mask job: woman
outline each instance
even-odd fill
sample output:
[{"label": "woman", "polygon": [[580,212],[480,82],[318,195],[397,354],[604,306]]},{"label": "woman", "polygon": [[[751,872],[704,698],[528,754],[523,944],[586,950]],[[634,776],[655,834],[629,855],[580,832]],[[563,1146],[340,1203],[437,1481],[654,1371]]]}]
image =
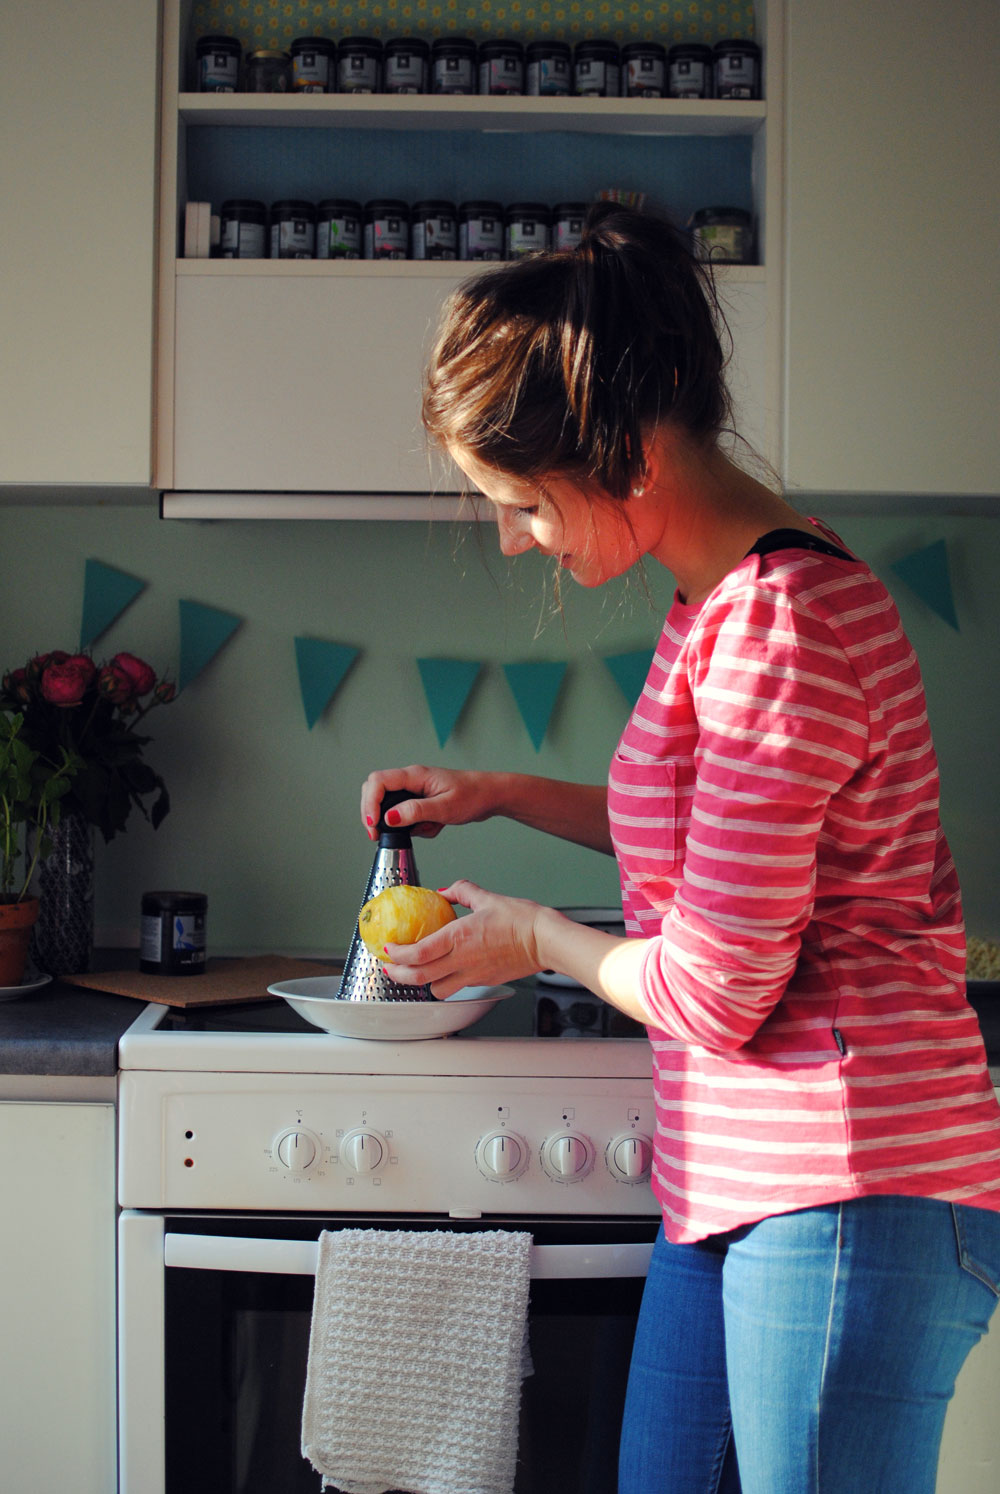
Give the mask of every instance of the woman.
[{"label": "woman", "polygon": [[634,1349],[621,1447],[620,1494],[807,1494],[931,1494],[946,1403],[967,1351],[986,1329],[1000,1289],[1000,1120],[975,1016],[966,1000],[959,883],[939,821],[937,771],[917,664],[889,596],[865,564],[733,461],[724,448],[728,415],[711,283],[668,224],[609,205],[595,207],[578,251],[529,258],[469,282],[452,297],[426,379],[424,424],[495,508],[504,554],[538,549],[588,588],[656,560],[678,584],[644,689],[621,738],[605,787],[416,766],[372,773],[362,789],[362,815],[372,834],[384,789],[407,789],[414,795],[386,818],[425,834],[498,814],[618,857],[628,937],[620,940],[531,902],[494,895],[462,880],[442,891],[470,913],[413,946],[387,945],[388,976],[447,996],[459,988],[557,969],[648,1026],[658,1109],[652,1186],[663,1212]]}]

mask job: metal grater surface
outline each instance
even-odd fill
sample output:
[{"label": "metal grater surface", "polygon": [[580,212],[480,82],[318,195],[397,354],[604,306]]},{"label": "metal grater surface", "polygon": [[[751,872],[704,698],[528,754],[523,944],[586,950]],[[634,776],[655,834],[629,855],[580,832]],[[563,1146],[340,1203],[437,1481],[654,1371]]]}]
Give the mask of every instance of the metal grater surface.
[{"label": "metal grater surface", "polygon": [[[356,1001],[431,1001],[435,999],[428,986],[406,986],[391,982],[385,974],[381,963],[369,951],[362,940],[356,922],[336,1000]],[[369,900],[387,887],[403,885],[420,885],[411,847],[386,847],[379,845],[359,912]]]}]

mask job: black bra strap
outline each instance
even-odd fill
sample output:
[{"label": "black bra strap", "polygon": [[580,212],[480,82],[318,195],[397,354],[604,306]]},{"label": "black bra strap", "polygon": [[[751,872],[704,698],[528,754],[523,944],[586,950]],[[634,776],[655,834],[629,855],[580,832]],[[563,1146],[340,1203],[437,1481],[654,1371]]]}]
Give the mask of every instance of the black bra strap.
[{"label": "black bra strap", "polygon": [[765,555],[782,549],[799,548],[820,552],[840,559],[851,560],[855,559],[848,552],[826,540],[821,536],[791,528],[783,528],[770,531],[758,539],[747,553],[748,556],[754,554]]}]

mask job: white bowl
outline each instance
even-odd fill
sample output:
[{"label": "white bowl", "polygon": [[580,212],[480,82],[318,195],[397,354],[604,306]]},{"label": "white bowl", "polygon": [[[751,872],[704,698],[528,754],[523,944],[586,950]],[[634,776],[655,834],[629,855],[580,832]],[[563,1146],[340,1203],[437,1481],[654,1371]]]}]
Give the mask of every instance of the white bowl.
[{"label": "white bowl", "polygon": [[513,994],[514,988],[506,985],[466,987],[444,1001],[352,1001],[338,999],[340,976],[326,976],[287,980],[268,986],[269,993],[281,997],[302,1017],[316,1027],[337,1036],[372,1040],[409,1041],[445,1036],[468,1027],[484,1016],[503,999]]}]

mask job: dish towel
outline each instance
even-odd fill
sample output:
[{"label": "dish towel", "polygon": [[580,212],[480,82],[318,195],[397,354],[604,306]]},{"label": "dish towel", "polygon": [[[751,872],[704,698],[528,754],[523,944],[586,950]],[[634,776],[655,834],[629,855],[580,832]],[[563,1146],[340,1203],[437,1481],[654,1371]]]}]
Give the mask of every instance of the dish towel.
[{"label": "dish towel", "polygon": [[532,1236],[526,1232],[390,1231],[347,1229],[320,1234],[302,1425],[302,1454],[323,1477],[323,1486],[351,1494],[512,1494],[516,1465],[521,1376],[524,1369]]}]

